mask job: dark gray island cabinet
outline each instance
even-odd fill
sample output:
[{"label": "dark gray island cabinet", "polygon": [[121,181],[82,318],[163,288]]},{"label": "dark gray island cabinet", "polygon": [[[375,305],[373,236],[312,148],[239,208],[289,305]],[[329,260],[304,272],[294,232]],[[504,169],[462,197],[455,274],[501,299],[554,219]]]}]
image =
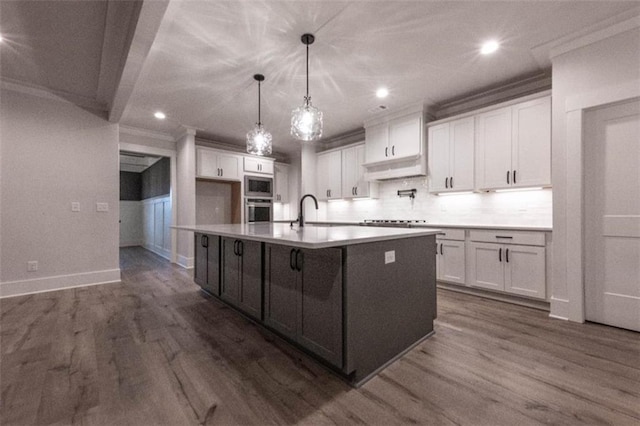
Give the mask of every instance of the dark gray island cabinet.
[{"label": "dark gray island cabinet", "polygon": [[363,383],[387,365],[433,333],[433,321],[436,315],[435,272],[435,235],[438,230],[358,227],[307,227],[298,229],[279,224],[259,225],[214,225],[202,227],[179,228],[195,231],[195,263],[194,280],[205,290],[248,316],[322,362],[355,386]]}]

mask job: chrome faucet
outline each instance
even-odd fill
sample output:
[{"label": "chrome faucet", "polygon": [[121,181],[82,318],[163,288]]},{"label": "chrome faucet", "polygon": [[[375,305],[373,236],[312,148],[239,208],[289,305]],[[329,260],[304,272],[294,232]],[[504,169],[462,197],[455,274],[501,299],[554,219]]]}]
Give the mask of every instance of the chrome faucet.
[{"label": "chrome faucet", "polygon": [[300,200],[299,211],[298,222],[300,227],[304,227],[303,206],[303,202],[307,197],[311,197],[314,201],[316,210],[318,210],[318,204],[317,200],[315,196],[311,194],[304,194]]}]

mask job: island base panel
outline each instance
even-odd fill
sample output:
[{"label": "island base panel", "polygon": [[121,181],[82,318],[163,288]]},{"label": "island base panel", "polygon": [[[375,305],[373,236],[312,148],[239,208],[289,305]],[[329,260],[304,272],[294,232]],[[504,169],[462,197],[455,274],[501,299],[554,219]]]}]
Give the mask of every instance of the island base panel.
[{"label": "island base panel", "polygon": [[418,237],[346,246],[346,270],[344,300],[346,359],[344,372],[352,372],[352,382],[359,384],[425,338],[433,332],[433,321],[436,315],[435,236]]}]

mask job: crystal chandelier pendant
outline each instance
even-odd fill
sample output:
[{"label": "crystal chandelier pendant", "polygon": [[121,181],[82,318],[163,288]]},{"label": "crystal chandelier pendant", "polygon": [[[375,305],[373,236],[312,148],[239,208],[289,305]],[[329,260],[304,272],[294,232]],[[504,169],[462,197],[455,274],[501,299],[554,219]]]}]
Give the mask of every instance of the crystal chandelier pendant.
[{"label": "crystal chandelier pendant", "polygon": [[253,130],[249,131],[246,136],[247,142],[247,152],[251,154],[263,156],[272,154],[272,135],[265,130],[261,122],[261,98],[260,83],[266,78],[261,74],[255,74],[254,78],[258,83],[258,121]]},{"label": "crystal chandelier pendant", "polygon": [[305,97],[305,101],[303,105],[297,108],[292,111],[291,128],[291,134],[296,138],[303,141],[311,141],[321,138],[323,127],[323,114],[320,110],[313,106],[312,106],[310,97]]},{"label": "crystal chandelier pendant", "polygon": [[247,133],[247,152],[251,154],[263,156],[272,154],[272,135],[267,131],[264,128],[261,124],[256,124],[255,128]]}]

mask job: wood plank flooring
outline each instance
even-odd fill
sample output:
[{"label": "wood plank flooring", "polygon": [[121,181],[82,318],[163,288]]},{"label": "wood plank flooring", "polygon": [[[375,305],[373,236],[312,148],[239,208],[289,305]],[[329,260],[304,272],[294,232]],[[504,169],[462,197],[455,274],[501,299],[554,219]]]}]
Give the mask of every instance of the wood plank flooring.
[{"label": "wood plank flooring", "polygon": [[407,424],[460,425],[580,425],[585,424],[640,425],[640,334],[595,324],[578,324],[550,319],[545,312],[443,290],[438,291],[437,333],[359,389],[352,389],[322,367],[220,303],[204,297],[187,272],[140,248],[121,250],[122,283],[80,288],[0,300],[0,388],[1,394],[0,425],[66,424],[101,425],[170,425],[359,424],[382,425]]}]

